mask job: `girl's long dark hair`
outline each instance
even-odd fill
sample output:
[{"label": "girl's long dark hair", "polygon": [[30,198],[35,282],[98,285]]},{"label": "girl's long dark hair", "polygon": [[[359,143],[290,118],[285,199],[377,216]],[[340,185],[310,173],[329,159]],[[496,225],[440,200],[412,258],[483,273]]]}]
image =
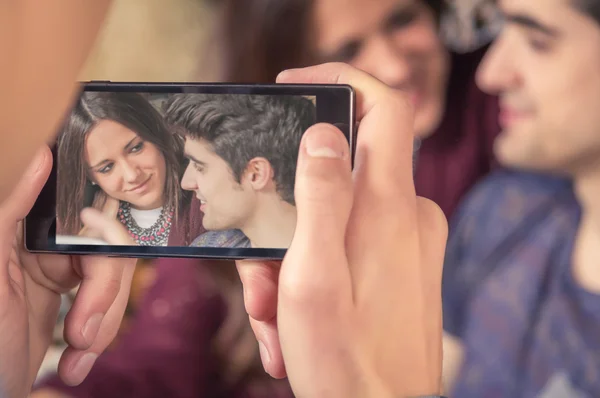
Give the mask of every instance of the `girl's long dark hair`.
[{"label": "girl's long dark hair", "polygon": [[[83,208],[86,188],[91,182],[88,175],[85,157],[85,148],[87,136],[94,126],[101,120],[110,120],[118,123],[133,131],[143,140],[153,144],[159,149],[166,163],[166,178],[163,196],[165,205],[174,210],[174,214],[178,214],[183,194],[179,185],[184,166],[183,159],[179,154],[183,152],[181,139],[169,131],[160,114],[149,101],[140,94],[132,93],[100,92],[86,92],[81,95],[67,119],[57,141],[57,233],[76,234],[82,229],[80,214]],[[93,199],[94,207],[101,208],[107,195],[99,189]]]},{"label": "girl's long dark hair", "polygon": [[314,0],[221,0],[220,4],[222,13],[219,34],[221,41],[223,64],[223,79],[228,82],[243,83],[272,83],[280,72],[291,67],[303,67],[313,63],[314,50],[312,32]]}]

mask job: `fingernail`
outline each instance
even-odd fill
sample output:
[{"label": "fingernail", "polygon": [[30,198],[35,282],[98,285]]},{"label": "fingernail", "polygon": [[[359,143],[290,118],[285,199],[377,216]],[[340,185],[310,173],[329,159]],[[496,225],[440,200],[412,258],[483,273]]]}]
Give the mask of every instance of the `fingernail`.
[{"label": "fingernail", "polygon": [[81,332],[83,336],[86,343],[90,346],[92,345],[97,335],[101,325],[103,318],[103,314],[95,314],[91,316],[82,328]]},{"label": "fingernail", "polygon": [[344,158],[347,144],[342,141],[342,136],[332,128],[321,128],[317,131],[309,132],[306,138],[306,151],[309,156],[319,158],[328,158],[339,159]]},{"label": "fingernail", "polygon": [[87,353],[82,356],[79,360],[73,367],[70,372],[69,376],[71,386],[79,385],[86,377],[90,371],[96,360],[98,356],[94,353]]},{"label": "fingernail", "polygon": [[280,72],[276,78],[276,81],[285,80],[287,76],[288,75],[290,70],[285,70],[281,72]]},{"label": "fingernail", "polygon": [[260,356],[264,367],[268,374],[268,371],[269,373],[268,366],[269,365],[271,358],[270,360],[270,355],[265,345],[260,341],[258,342],[259,348]]},{"label": "fingernail", "polygon": [[286,74],[287,70],[286,72],[285,70],[281,72],[277,75],[276,80],[277,81],[281,80]]}]

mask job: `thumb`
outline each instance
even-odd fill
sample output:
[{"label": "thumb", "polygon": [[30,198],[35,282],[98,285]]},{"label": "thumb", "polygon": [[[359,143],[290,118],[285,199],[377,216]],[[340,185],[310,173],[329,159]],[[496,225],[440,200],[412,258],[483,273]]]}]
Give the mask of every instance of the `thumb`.
[{"label": "thumb", "polygon": [[[277,328],[284,368],[273,368],[274,362],[268,362],[265,367],[269,371],[282,371],[276,375],[287,374],[298,383],[298,374],[308,382],[316,376],[306,370],[314,368],[315,360],[322,361],[334,352],[338,355],[342,352],[336,344],[342,337],[339,333],[343,324],[339,317],[350,309],[353,303],[352,282],[345,249],[346,231],[353,203],[353,186],[348,141],[338,129],[330,125],[318,124],[306,131],[301,144],[296,175],[295,194],[297,209],[297,225],[292,243],[282,263],[279,278],[279,289],[277,315]],[[272,344],[272,340],[263,335],[262,343],[272,345],[266,347],[270,358],[278,359],[278,347]]]},{"label": "thumb", "polygon": [[10,196],[0,206],[0,218],[4,224],[13,227],[15,223],[25,218],[33,206],[49,176],[52,165],[52,154],[48,146],[45,145],[39,149]]},{"label": "thumb", "polygon": [[87,208],[81,211],[81,219],[84,226],[109,244],[116,245],[135,246],[136,244],[129,234],[127,230],[119,221],[96,209],[91,208]]},{"label": "thumb", "polygon": [[295,198],[297,210],[297,222],[294,238],[282,265],[279,282],[280,304],[286,305],[287,298],[302,306],[306,306],[305,300],[321,302],[324,297],[334,292],[341,298],[350,287],[349,280],[350,276],[345,255],[345,235],[353,200],[353,188],[349,147],[348,142],[340,130],[329,124],[318,124],[305,131],[300,148],[295,185]]},{"label": "thumb", "polygon": [[300,239],[310,237],[313,244],[322,241],[319,236],[326,236],[343,242],[345,235],[345,228],[348,221],[352,204],[352,184],[349,149],[348,142],[340,130],[329,124],[318,124],[307,130],[302,140],[297,169],[295,187],[295,197],[298,214],[298,222],[296,231]]}]

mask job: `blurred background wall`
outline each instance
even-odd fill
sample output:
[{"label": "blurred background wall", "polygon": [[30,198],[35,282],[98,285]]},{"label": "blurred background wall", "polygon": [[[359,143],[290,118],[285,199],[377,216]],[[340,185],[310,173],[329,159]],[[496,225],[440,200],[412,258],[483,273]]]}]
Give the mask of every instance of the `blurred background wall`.
[{"label": "blurred background wall", "polygon": [[214,80],[218,65],[217,49],[212,44],[211,30],[214,24],[213,9],[203,0],[115,0],[95,48],[83,73],[82,80],[155,81]]}]

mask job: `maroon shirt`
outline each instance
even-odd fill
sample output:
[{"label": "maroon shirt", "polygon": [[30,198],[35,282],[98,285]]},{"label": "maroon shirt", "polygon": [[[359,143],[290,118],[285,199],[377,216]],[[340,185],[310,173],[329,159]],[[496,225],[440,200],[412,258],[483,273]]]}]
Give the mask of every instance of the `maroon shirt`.
[{"label": "maroon shirt", "polygon": [[490,171],[494,167],[493,143],[500,131],[498,118],[499,108],[497,98],[483,93],[476,85],[474,77],[478,65],[488,47],[469,54],[453,55],[451,78],[449,84],[445,114],[439,127],[434,134],[422,142],[416,163],[415,186],[417,194],[432,200],[440,206],[447,218],[451,218],[459,202],[472,186]]},{"label": "maroon shirt", "polygon": [[[288,383],[275,381],[264,383],[265,378],[247,381],[243,386],[227,386],[220,382],[216,365],[217,361],[213,349],[214,337],[225,319],[227,308],[212,277],[210,268],[199,265],[196,259],[163,259],[157,262],[155,282],[145,295],[128,329],[120,335],[117,344],[99,357],[86,380],[79,386],[67,387],[56,375],[44,380],[38,388],[51,387],[74,397],[123,398],[135,397],[148,398],[181,397],[281,398],[293,397]],[[221,266],[236,267],[233,263],[225,263]]]},{"label": "maroon shirt", "polygon": [[190,246],[193,241],[200,235],[206,231],[202,224],[203,218],[203,214],[200,210],[200,201],[193,195],[187,194],[190,201],[189,205],[181,207],[178,218],[173,223],[167,244],[169,246]]},{"label": "maroon shirt", "polygon": [[[175,397],[287,398],[294,397],[287,381],[264,380],[264,378],[246,379],[241,385],[229,386],[221,382],[211,349],[215,337],[226,316],[226,303],[214,288],[210,271],[195,260],[162,259],[158,262],[155,284],[146,294],[129,329],[121,336],[117,346],[100,357],[86,380],[78,387],[67,387],[55,375],[41,385],[52,387],[75,397],[139,397],[144,398]],[[496,100],[477,89],[474,82],[474,73],[483,51],[474,54],[455,56],[448,96],[447,110],[441,125],[435,134],[423,142],[417,163],[416,186],[418,193],[437,202],[448,216],[453,212],[458,201],[470,187],[490,170],[492,142],[498,131]]]}]

